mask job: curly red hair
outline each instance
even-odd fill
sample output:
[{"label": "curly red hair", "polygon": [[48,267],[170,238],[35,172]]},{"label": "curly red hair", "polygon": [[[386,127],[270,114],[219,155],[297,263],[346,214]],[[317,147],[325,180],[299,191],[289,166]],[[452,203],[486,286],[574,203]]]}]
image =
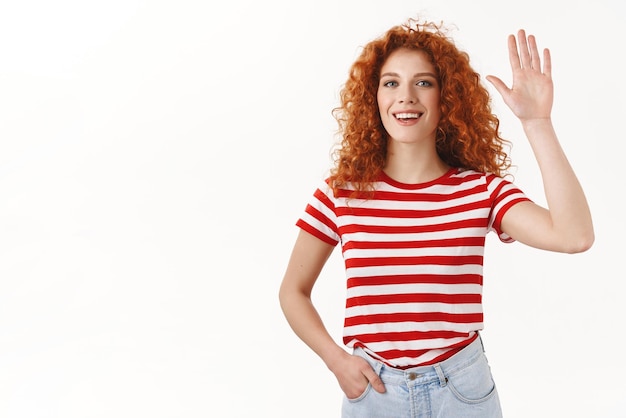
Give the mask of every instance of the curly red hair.
[{"label": "curly red hair", "polygon": [[335,165],[330,174],[330,184],[335,193],[348,183],[352,183],[357,192],[369,189],[384,167],[386,159],[387,134],[384,128],[378,111],[377,96],[381,68],[389,55],[395,50],[402,48],[424,51],[435,67],[441,88],[441,107],[442,115],[437,132],[436,143],[438,153],[441,159],[452,167],[488,172],[501,176],[511,164],[504,148],[509,142],[499,136],[499,119],[492,113],[489,93],[481,83],[479,74],[474,71],[470,65],[468,54],[458,49],[450,38],[445,34],[441,25],[409,19],[405,24],[393,27],[381,37],[368,43],[350,69],[348,79],[340,92],[341,106],[332,110],[342,136],[339,148],[334,151]]}]

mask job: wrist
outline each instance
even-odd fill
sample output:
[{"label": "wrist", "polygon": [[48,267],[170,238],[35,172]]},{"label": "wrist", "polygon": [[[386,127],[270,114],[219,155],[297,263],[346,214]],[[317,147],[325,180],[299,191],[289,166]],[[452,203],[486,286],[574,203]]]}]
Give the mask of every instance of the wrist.
[{"label": "wrist", "polygon": [[545,118],[537,118],[525,119],[521,121],[523,129],[529,139],[536,137],[544,137],[547,135],[554,135],[554,128],[550,116]]},{"label": "wrist", "polygon": [[335,344],[330,347],[321,355],[322,359],[326,365],[329,370],[334,371],[334,369],[338,367],[338,364],[341,364],[346,357],[351,355],[347,351]]},{"label": "wrist", "polygon": [[546,117],[542,117],[532,118],[520,119],[523,129],[533,129],[539,127],[547,127],[552,126],[551,116]]}]

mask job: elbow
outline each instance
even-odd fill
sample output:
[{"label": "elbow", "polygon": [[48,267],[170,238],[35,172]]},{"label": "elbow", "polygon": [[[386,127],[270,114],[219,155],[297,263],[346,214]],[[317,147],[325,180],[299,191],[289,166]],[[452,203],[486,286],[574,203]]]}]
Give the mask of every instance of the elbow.
[{"label": "elbow", "polygon": [[574,240],[571,240],[571,244],[568,247],[565,252],[570,254],[574,254],[581,253],[585,252],[591,248],[595,240],[595,236],[593,231],[589,231],[589,232],[581,236]]},{"label": "elbow", "polygon": [[294,299],[294,292],[293,288],[284,282],[280,286],[278,293],[278,298],[279,304],[284,313],[288,308],[289,302]]},{"label": "elbow", "polygon": [[286,291],[284,283],[280,286],[278,293],[278,299],[280,307],[284,310],[285,303],[288,298],[287,297]]}]

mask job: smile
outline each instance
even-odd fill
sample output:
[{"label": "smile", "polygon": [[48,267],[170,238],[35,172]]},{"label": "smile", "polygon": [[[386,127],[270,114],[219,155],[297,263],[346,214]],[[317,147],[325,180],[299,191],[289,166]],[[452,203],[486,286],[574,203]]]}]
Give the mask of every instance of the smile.
[{"label": "smile", "polygon": [[419,119],[422,115],[418,113],[410,113],[406,112],[408,113],[400,113],[394,114],[395,118],[401,121],[405,121],[413,119]]}]

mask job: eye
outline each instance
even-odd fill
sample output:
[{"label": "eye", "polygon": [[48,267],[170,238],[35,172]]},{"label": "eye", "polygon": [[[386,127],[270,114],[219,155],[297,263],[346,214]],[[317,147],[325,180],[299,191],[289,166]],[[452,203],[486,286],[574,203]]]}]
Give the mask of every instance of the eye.
[{"label": "eye", "polygon": [[420,87],[429,87],[433,86],[433,83],[429,81],[425,80],[421,80],[417,82],[416,85]]},{"label": "eye", "polygon": [[383,86],[386,87],[395,87],[399,84],[395,81],[391,81],[391,80],[383,83]]}]

